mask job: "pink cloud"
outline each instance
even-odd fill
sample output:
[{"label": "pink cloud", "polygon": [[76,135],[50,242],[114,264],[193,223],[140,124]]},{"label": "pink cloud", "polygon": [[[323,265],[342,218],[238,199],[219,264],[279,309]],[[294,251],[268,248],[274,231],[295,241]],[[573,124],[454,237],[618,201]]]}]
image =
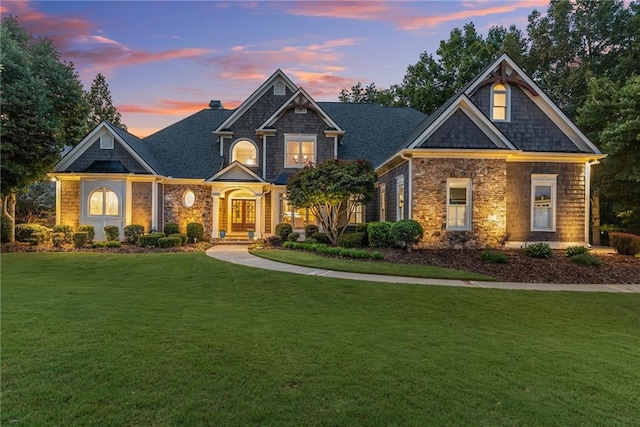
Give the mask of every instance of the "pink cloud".
[{"label": "pink cloud", "polygon": [[193,113],[208,107],[207,103],[203,102],[181,101],[165,99],[162,99],[150,106],[132,104],[118,105],[117,107],[119,112],[124,113],[141,113],[150,114],[173,115],[183,115]]}]

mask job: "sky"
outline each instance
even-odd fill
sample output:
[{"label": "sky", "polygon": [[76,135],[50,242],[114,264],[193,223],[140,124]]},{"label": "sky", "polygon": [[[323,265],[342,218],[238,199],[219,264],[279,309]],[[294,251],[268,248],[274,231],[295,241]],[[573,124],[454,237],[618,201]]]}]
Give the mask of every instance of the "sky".
[{"label": "sky", "polygon": [[20,24],[32,34],[51,38],[64,60],[72,62],[86,90],[98,72],[106,76],[113,100],[130,132],[140,137],[147,136],[208,106],[210,100],[221,100],[225,108],[235,108],[278,69],[283,70],[299,87],[303,87],[316,101],[337,101],[340,91],[360,82],[365,85],[374,82],[379,89],[401,83],[408,65],[415,64],[422,52],[436,53],[440,40],[448,40],[451,30],[472,21],[483,36],[494,25],[514,25],[526,31],[527,16],[535,9],[545,13],[549,0],[385,1],[125,1],[22,1],[2,0],[0,14],[16,16]]}]

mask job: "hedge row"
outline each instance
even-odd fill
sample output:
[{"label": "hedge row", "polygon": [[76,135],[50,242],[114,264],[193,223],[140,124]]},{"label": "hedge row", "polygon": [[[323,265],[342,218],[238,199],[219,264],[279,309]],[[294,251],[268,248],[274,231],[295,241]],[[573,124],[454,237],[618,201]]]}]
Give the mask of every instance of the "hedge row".
[{"label": "hedge row", "polygon": [[347,258],[360,259],[371,259],[380,260],[384,258],[380,252],[370,252],[361,249],[327,246],[326,244],[316,243],[294,242],[288,241],[283,243],[283,247],[289,249],[310,251],[318,254],[339,256]]}]

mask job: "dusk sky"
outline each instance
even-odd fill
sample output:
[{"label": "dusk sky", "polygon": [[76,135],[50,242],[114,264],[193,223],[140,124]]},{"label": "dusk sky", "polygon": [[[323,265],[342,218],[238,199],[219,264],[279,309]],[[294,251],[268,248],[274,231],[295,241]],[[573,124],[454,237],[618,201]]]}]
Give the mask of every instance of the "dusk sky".
[{"label": "dusk sky", "polygon": [[0,7],[2,15],[12,14],[33,35],[51,37],[65,60],[72,61],[86,90],[97,73],[105,74],[114,101],[131,133],[143,137],[206,107],[211,99],[219,99],[227,109],[236,107],[279,67],[318,101],[336,101],[341,89],[350,87],[359,81],[366,85],[374,81],[379,89],[401,82],[408,65],[416,63],[423,50],[435,54],[439,41],[448,38],[450,31],[471,21],[483,35],[493,25],[515,25],[526,31],[527,16],[535,9],[545,13],[549,0],[489,1],[485,0],[400,2],[396,1],[181,1],[117,1],[103,2],[81,1],[4,1]]}]

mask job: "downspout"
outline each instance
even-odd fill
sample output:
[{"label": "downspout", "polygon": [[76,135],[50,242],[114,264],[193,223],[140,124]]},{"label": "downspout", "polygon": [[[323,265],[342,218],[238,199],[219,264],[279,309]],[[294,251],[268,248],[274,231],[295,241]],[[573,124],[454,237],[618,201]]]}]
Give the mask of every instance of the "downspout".
[{"label": "downspout", "polygon": [[408,206],[407,219],[413,219],[412,214],[413,201],[412,184],[413,183],[412,178],[413,172],[412,174],[413,164],[412,160],[412,155],[407,156],[404,152],[400,152],[400,157],[405,160],[409,162],[408,169],[408,184],[407,188],[408,194]]},{"label": "downspout", "polygon": [[585,243],[589,246],[589,240],[590,235],[589,231],[590,227],[590,202],[591,200],[590,195],[591,187],[590,183],[591,177],[591,166],[599,163],[599,160],[590,160],[585,163],[585,214],[584,212],[585,222],[584,228],[585,234]]},{"label": "downspout", "polygon": [[266,181],[266,158],[267,160],[266,151],[266,140],[267,136],[265,132],[262,135],[263,144],[262,151],[263,162],[262,160],[262,170],[263,168],[262,175],[262,179]]},{"label": "downspout", "polygon": [[338,134],[334,135],[334,159],[337,159],[338,157],[337,150],[338,152]]}]

